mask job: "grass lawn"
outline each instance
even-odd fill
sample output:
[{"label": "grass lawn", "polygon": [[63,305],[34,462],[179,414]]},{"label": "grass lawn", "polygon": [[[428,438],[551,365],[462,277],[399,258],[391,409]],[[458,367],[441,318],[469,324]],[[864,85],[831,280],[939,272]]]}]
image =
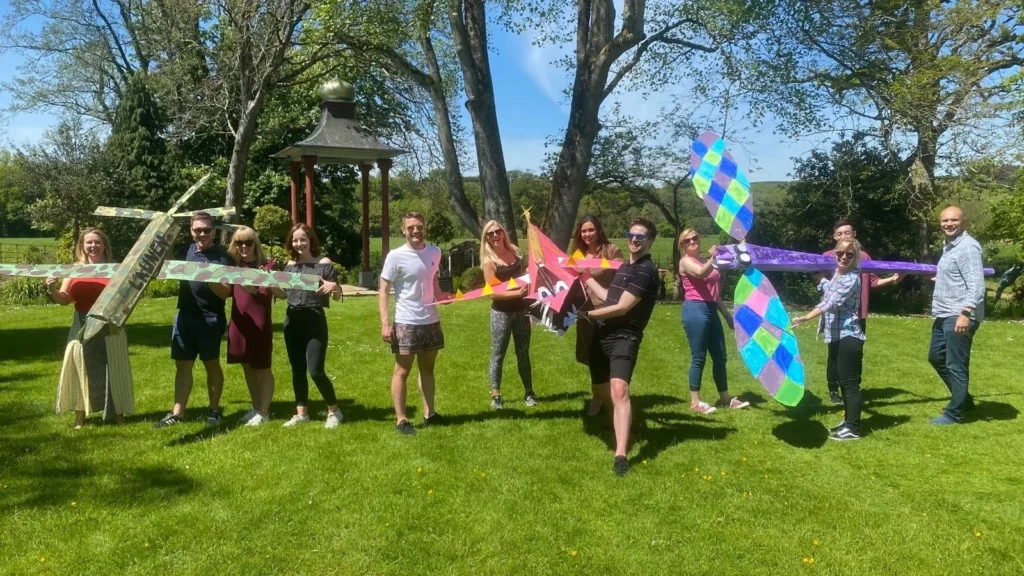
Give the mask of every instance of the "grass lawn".
[{"label": "grass lawn", "polygon": [[972,377],[979,405],[965,426],[938,428],[927,425],[949,396],[925,359],[930,323],[926,318],[872,317],[865,362],[865,439],[854,443],[828,443],[825,429],[841,419],[840,409],[822,401],[825,348],[809,326],[799,329],[811,390],[796,410],[772,402],[732,353],[729,372],[733,392],[754,402],[751,410],[700,416],[688,411],[685,380],[688,352],[676,305],[657,306],[635,372],[633,470],[624,480],[612,475],[608,428],[580,416],[590,388],[586,370],[573,361],[573,342],[536,329],[532,349],[538,407],[525,408],[512,357],[506,360],[505,412],[488,409],[488,315],[485,301],[448,306],[442,310],[447,345],[438,362],[438,408],[452,423],[404,438],[395,433],[387,385],[393,360],[378,335],[375,298],[350,299],[330,309],[331,339],[328,361],[346,419],[336,431],[322,429],[325,407],[313,390],[315,424],[288,430],[279,426],[293,411],[289,369],[280,335],[273,354],[278,387],[271,424],[254,430],[235,426],[249,406],[240,368],[226,368],[225,428],[209,431],[202,423],[206,401],[200,367],[188,423],[163,431],[151,427],[171,406],[173,370],[167,349],[175,300],[144,300],[131,318],[130,335],[138,412],[123,426],[96,424],[73,432],[70,415],[54,416],[54,390],[71,310],[52,306],[4,309],[0,346],[0,573],[369,574],[928,574],[1024,574],[1024,469],[1020,465],[1024,381],[1020,376],[1021,323],[985,322],[976,339]]}]

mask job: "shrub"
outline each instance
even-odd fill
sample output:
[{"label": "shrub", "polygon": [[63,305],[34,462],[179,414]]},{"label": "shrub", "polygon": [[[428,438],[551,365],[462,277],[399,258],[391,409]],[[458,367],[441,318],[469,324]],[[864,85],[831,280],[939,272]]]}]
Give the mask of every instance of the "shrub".
[{"label": "shrub", "polygon": [[274,205],[265,205],[257,208],[255,214],[253,222],[253,226],[263,243],[277,245],[282,242],[290,229],[292,225],[291,215],[284,209]]},{"label": "shrub", "polygon": [[283,270],[290,258],[284,248],[277,246],[269,246],[265,245],[264,250],[272,269],[280,271]]},{"label": "shrub", "polygon": [[56,254],[52,252],[49,252],[38,246],[33,245],[28,247],[22,255],[22,262],[29,264],[57,264],[57,259]]},{"label": "shrub", "polygon": [[145,297],[156,298],[162,298],[177,297],[179,292],[179,281],[175,280],[161,280],[153,279],[148,285],[145,293]]},{"label": "shrub", "polygon": [[0,281],[0,304],[11,305],[20,305],[43,304],[49,302],[45,281],[37,278],[15,277]]},{"label": "shrub", "polygon": [[483,287],[484,283],[484,275],[482,269],[478,267],[473,267],[465,270],[460,277],[460,284],[461,290],[466,291],[472,290]]}]

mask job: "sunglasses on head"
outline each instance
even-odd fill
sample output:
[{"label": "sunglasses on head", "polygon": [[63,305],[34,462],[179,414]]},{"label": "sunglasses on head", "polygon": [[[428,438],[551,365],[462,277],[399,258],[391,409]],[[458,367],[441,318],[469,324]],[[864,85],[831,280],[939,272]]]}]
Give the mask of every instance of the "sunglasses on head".
[{"label": "sunglasses on head", "polygon": [[625,237],[628,241],[632,241],[641,242],[646,241],[648,238],[647,234],[642,233],[638,234],[630,232],[625,233]]},{"label": "sunglasses on head", "polygon": [[504,230],[500,229],[496,229],[486,232],[486,237],[489,238],[500,236],[504,234]]},{"label": "sunglasses on head", "polygon": [[198,228],[192,228],[192,232],[197,235],[206,235],[211,233],[212,232],[212,228],[202,227]]},{"label": "sunglasses on head", "polygon": [[853,259],[855,255],[854,252],[844,251],[842,252],[836,252],[835,255],[837,259]]},{"label": "sunglasses on head", "polygon": [[250,239],[246,239],[248,240],[238,240],[234,241],[235,246],[240,247],[251,247],[254,245],[254,241]]}]

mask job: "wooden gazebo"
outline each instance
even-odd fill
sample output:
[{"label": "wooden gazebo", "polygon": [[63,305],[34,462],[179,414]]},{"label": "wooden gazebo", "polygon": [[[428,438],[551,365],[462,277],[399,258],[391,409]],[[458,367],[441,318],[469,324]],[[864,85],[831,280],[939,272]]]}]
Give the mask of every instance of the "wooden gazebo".
[{"label": "wooden gazebo", "polygon": [[321,118],[313,132],[303,140],[273,155],[276,158],[288,159],[291,176],[291,211],[293,223],[299,223],[298,197],[300,168],[305,172],[305,224],[314,227],[315,164],[357,164],[361,174],[362,206],[362,252],[360,286],[374,287],[373,272],[370,268],[369,191],[369,174],[375,162],[381,173],[382,203],[382,233],[381,262],[389,251],[389,173],[393,158],[406,152],[378,142],[365,131],[356,120],[355,90],[350,83],[331,79],[320,88],[321,104]]}]

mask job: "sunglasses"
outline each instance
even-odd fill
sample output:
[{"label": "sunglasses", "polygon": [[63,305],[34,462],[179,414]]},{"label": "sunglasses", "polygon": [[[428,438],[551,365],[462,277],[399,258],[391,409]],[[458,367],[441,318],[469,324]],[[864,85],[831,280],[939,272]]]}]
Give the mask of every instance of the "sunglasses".
[{"label": "sunglasses", "polygon": [[254,241],[252,240],[238,240],[234,241],[235,246],[240,247],[250,247],[254,246]]},{"label": "sunglasses", "polygon": [[637,234],[630,232],[625,233],[625,237],[628,241],[645,242],[648,238],[647,234]]},{"label": "sunglasses", "polygon": [[411,225],[406,227],[407,232],[408,231],[415,231],[420,232],[424,230],[426,226],[422,225]]},{"label": "sunglasses", "polygon": [[683,239],[683,243],[688,245],[691,244],[698,244],[700,240],[700,236],[691,236],[693,237],[685,238]]},{"label": "sunglasses", "polygon": [[835,255],[837,259],[837,260],[842,259],[853,259],[855,255],[853,252],[836,252]]},{"label": "sunglasses", "polygon": [[207,235],[211,233],[212,233],[213,228],[208,228],[202,227],[204,228],[192,228],[192,232],[197,235]]},{"label": "sunglasses", "polygon": [[487,238],[491,238],[503,235],[504,234],[504,230],[500,229],[497,229],[486,232],[486,236]]}]

